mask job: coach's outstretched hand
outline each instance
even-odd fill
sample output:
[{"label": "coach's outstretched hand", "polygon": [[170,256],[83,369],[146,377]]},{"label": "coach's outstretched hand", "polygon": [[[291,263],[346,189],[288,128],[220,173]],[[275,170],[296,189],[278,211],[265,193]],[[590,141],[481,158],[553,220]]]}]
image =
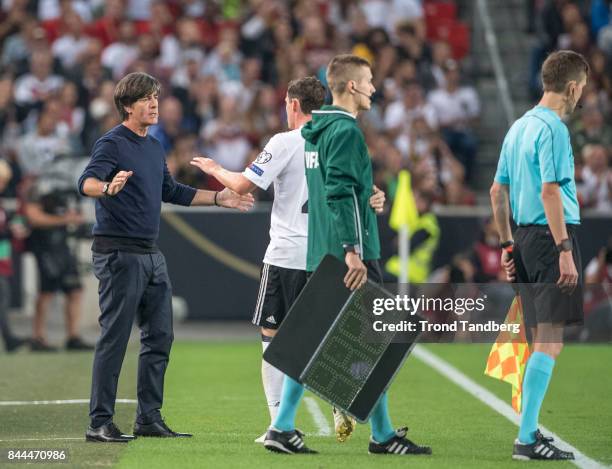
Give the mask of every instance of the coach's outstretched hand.
[{"label": "coach's outstretched hand", "polygon": [[367,269],[357,253],[353,252],[347,252],[345,256],[345,261],[348,268],[348,272],[345,276],[344,281],[346,287],[353,291],[365,284],[367,280]]},{"label": "coach's outstretched hand", "polygon": [[382,213],[384,209],[384,205],[386,198],[385,193],[375,185],[373,185],[373,191],[372,195],[369,200],[370,205],[375,211],[378,214]]},{"label": "coach's outstretched hand", "polygon": [[251,193],[244,195],[240,195],[233,191],[227,188],[226,188],[217,194],[217,204],[223,207],[236,209],[240,211],[245,212],[252,208],[254,203],[254,198]]},{"label": "coach's outstretched hand", "polygon": [[197,167],[203,171],[204,173],[212,175],[215,171],[221,168],[221,165],[212,159],[204,157],[194,157],[190,162],[190,164]]},{"label": "coach's outstretched hand", "polygon": [[133,175],[133,171],[119,171],[115,176],[109,185],[107,192],[108,196],[113,196],[120,192],[124,187],[128,179]]}]

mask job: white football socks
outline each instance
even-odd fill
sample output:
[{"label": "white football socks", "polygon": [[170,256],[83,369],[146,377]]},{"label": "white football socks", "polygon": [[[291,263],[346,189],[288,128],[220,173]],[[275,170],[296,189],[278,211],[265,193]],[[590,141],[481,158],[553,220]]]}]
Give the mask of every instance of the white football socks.
[{"label": "white football socks", "polygon": [[[262,359],[262,366],[261,370],[262,374],[262,381],[272,424],[274,421],[278,412],[283,384],[284,374],[279,370]],[[265,351],[270,342],[262,342],[263,351]]]}]

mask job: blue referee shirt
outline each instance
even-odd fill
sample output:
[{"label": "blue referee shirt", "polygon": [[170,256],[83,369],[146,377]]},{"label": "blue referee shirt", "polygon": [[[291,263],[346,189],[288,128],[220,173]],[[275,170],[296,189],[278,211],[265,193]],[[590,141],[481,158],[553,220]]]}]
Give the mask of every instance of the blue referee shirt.
[{"label": "blue referee shirt", "polygon": [[514,220],[519,225],[547,225],[541,194],[542,184],[555,182],[559,185],[566,224],[580,224],[579,208],[574,177],[574,161],[568,128],[556,113],[550,109],[542,106],[537,106],[527,112],[512,125],[504,140],[495,177],[497,183],[509,185],[510,204]]}]

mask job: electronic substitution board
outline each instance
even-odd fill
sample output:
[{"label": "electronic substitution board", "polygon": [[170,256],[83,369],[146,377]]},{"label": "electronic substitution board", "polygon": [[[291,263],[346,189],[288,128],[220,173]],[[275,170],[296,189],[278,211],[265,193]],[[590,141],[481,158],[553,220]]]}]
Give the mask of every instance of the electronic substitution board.
[{"label": "electronic substitution board", "polygon": [[[382,394],[388,387],[418,338],[418,332],[374,332],[373,321],[381,320],[381,316],[375,316],[371,310],[375,298],[394,298],[379,285],[370,281],[353,293],[344,286],[345,264],[332,256],[326,256],[309,280],[291,308],[274,338],[264,354],[264,359],[336,407],[352,415],[361,422],[365,422]],[[405,312],[389,311],[384,314],[384,323],[407,321],[418,323],[421,318],[417,315],[408,316]]]}]

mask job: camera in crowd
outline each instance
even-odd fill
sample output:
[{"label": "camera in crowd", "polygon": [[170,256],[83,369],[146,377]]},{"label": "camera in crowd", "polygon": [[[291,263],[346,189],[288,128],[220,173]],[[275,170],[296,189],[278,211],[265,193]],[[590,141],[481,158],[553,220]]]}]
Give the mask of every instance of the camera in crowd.
[{"label": "camera in crowd", "polygon": [[[34,183],[28,199],[38,201],[45,212],[60,216],[70,211],[77,212],[82,212],[82,198],[77,189],[76,182],[82,168],[82,161],[69,155],[58,155],[47,164]],[[77,225],[67,226],[66,233],[69,237],[84,239],[91,238],[92,224],[87,222]]]}]

